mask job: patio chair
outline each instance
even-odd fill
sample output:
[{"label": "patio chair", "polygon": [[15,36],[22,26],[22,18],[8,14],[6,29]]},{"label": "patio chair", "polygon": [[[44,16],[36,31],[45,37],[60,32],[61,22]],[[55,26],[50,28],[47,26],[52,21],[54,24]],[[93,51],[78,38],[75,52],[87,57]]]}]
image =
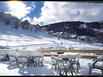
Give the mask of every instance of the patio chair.
[{"label": "patio chair", "polygon": [[[74,72],[75,74],[79,73],[79,69],[80,65],[79,60],[80,54],[76,54],[78,55],[71,55],[59,56],[62,57],[63,60],[68,64],[69,62],[70,66],[67,70],[66,68],[67,72],[66,70],[67,73],[70,72],[73,76]],[[73,67],[76,65],[76,68]],[[66,75],[67,75],[67,74],[66,74]]]},{"label": "patio chair", "polygon": [[10,61],[9,54],[6,54],[4,59],[7,61]]},{"label": "patio chair", "polygon": [[64,59],[66,63],[64,65],[64,72],[66,76],[68,72],[71,73],[72,77],[74,73],[77,74],[77,73],[74,67],[75,63],[77,66],[78,60],[76,64],[76,60],[74,59],[64,58]]},{"label": "patio chair", "polygon": [[[79,60],[80,56],[80,54],[78,54],[74,56],[71,56],[71,58],[62,58],[68,62],[70,62],[72,65],[71,66],[73,70],[76,74],[79,73],[80,64]],[[76,66],[76,69],[73,67]]]},{"label": "patio chair", "polygon": [[72,62],[73,66],[76,65],[76,72],[79,73],[80,64],[79,59],[80,55],[76,55],[75,58],[72,59]]},{"label": "patio chair", "polygon": [[43,66],[43,57],[41,56],[33,56],[33,59],[36,65],[41,66]]},{"label": "patio chair", "polygon": [[65,70],[64,70],[66,77],[68,74],[68,72],[73,76],[74,73],[76,73],[74,68],[73,67],[73,62],[72,64],[69,60],[65,65],[64,68],[65,66]]},{"label": "patio chair", "polygon": [[2,59],[1,57],[1,61],[10,61],[9,55],[8,54],[2,55],[1,53]]},{"label": "patio chair", "polygon": [[94,59],[93,62],[94,63],[88,63],[89,69],[89,75],[90,75],[93,69],[97,69],[101,70],[103,76],[103,58],[96,58],[98,59]]},{"label": "patio chair", "polygon": [[52,67],[54,67],[57,72],[57,74],[61,75],[59,76],[66,75],[67,75],[67,72],[69,72],[70,64],[71,63],[67,62],[62,58],[54,56],[52,56],[51,59],[52,63]]},{"label": "patio chair", "polygon": [[18,57],[13,55],[9,55],[10,60],[9,64],[16,63],[17,66],[19,67],[20,62]]},{"label": "patio chair", "polygon": [[29,65],[33,65],[35,68],[37,66],[37,62],[34,60],[34,56],[29,56],[28,59],[28,63]]},{"label": "patio chair", "polygon": [[2,50],[2,52],[0,49],[0,61],[6,61],[7,57],[6,59],[7,55],[6,53],[5,50]]},{"label": "patio chair", "polygon": [[69,72],[73,77],[73,72],[75,72],[73,68],[73,64],[68,60],[60,59],[58,60],[57,61],[57,67],[58,65],[57,73],[59,73],[60,77],[62,75],[67,76]]},{"label": "patio chair", "polygon": [[59,73],[60,76],[65,75],[67,71],[68,66],[67,68],[65,65],[64,60],[59,60],[57,66],[58,66],[57,73]]},{"label": "patio chair", "polygon": [[58,69],[57,65],[58,67],[58,63],[55,56],[51,56],[52,66],[53,69],[53,66],[56,71]]},{"label": "patio chair", "polygon": [[28,57],[24,56],[18,56],[19,60],[19,65],[22,65],[23,69],[24,67],[24,66],[28,65],[28,59],[29,61]]},{"label": "patio chair", "polygon": [[1,54],[0,55],[0,61],[4,61],[5,55]]}]

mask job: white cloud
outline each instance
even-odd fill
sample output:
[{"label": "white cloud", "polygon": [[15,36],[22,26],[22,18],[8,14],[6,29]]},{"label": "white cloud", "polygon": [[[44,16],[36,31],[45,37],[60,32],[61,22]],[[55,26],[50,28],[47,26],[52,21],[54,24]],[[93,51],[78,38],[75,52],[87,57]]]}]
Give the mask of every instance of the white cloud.
[{"label": "white cloud", "polygon": [[[7,2],[6,2],[9,8],[10,13],[14,16],[18,17],[20,19],[28,15],[33,9],[32,7],[27,6],[24,2],[20,1],[9,1]],[[33,6],[34,8],[34,5]]]},{"label": "white cloud", "polygon": [[33,3],[31,4],[33,8],[37,7],[35,6],[35,2],[31,2]]},{"label": "white cloud", "polygon": [[27,16],[28,17],[25,17],[21,20],[23,21],[28,20],[30,22],[33,20],[31,18]]},{"label": "white cloud", "polygon": [[90,3],[74,2],[46,2],[45,0],[44,5],[41,9],[41,13],[39,18],[34,17],[35,21],[32,22],[37,22],[41,24],[42,25],[44,25],[57,22],[62,21],[85,21],[87,22],[92,21],[96,21],[103,20],[103,3]]},{"label": "white cloud", "polygon": [[50,24],[52,23],[64,21],[85,21],[87,22],[92,21],[96,21],[103,20],[103,3],[87,3],[83,2],[85,3],[79,2],[52,2],[54,1],[50,2],[46,1],[45,0],[44,5],[41,9],[41,12],[39,17],[37,17],[39,18],[35,17],[33,19],[27,16],[31,11],[32,13],[32,10],[36,7],[34,2],[31,2],[30,6],[27,6],[26,2],[18,1],[11,1],[7,2],[7,3],[9,7],[9,11],[11,11],[10,13],[15,16],[19,18],[20,19],[26,20],[26,19],[33,24],[38,23],[42,25]]},{"label": "white cloud", "polygon": [[37,21],[39,21],[37,17],[34,17],[31,22],[31,24],[39,24],[39,22]]}]

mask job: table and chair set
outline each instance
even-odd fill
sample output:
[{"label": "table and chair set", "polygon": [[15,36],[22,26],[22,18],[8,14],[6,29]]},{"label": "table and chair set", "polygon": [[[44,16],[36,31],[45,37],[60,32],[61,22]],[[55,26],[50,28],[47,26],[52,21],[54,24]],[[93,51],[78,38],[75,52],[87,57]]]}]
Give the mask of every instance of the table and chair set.
[{"label": "table and chair set", "polygon": [[[73,76],[75,72],[75,74],[79,73],[79,69],[80,65],[79,60],[80,55],[78,54],[73,55],[75,54],[62,54],[58,56],[52,56],[51,58],[52,64],[52,68],[53,66],[56,71],[57,69],[57,74],[62,75],[68,75],[68,73],[69,73]],[[74,66],[75,66],[75,67],[74,68]]]},{"label": "table and chair set", "polygon": [[[61,75],[59,76],[63,75],[67,75],[65,76],[69,75],[73,75],[71,76],[76,75],[80,74],[79,73],[80,68],[81,70],[80,65],[80,60],[79,60],[81,55],[79,54],[72,54],[68,53],[70,54],[61,54],[58,56],[53,56],[51,57],[52,65],[52,69],[54,66],[54,70],[58,71],[57,72],[57,74]],[[101,58],[100,56],[98,59],[98,57],[94,59],[93,59],[91,63],[88,63],[89,70],[88,75],[92,75],[92,71],[95,69],[97,69],[101,70],[102,76],[103,74],[103,54]]]},{"label": "table and chair set", "polygon": [[[16,67],[22,67],[24,68],[25,66],[30,67],[34,66],[33,67],[39,66],[40,67],[44,65],[43,60],[44,60],[43,55],[42,55],[39,53],[35,53],[35,51],[25,50],[3,50],[1,51],[0,49],[0,61],[4,61],[3,60],[9,61],[9,65],[10,64],[16,63],[14,64],[18,66]],[[79,53],[75,54],[71,53],[66,54],[68,53],[64,54],[66,53],[62,54],[57,55],[59,56],[51,56],[52,66],[53,69],[57,71],[57,74],[61,76],[61,75],[65,75],[67,76],[68,74],[73,76],[75,73],[75,75],[79,74],[80,65],[80,61],[79,60],[81,55]],[[88,63],[89,69],[89,73],[87,74],[91,75],[93,69],[97,69],[101,70],[103,76],[103,56],[102,58],[98,58],[94,59],[92,63]],[[100,62],[102,62],[102,64],[97,64]]]},{"label": "table and chair set", "polygon": [[12,64],[10,65],[14,64],[18,66],[16,67],[25,67],[25,66],[29,67],[34,66],[32,67],[40,66],[38,67],[43,66],[43,56],[39,53],[34,52],[36,51],[24,50],[3,50],[1,51],[0,52],[0,60],[3,61],[9,61],[9,64]]}]

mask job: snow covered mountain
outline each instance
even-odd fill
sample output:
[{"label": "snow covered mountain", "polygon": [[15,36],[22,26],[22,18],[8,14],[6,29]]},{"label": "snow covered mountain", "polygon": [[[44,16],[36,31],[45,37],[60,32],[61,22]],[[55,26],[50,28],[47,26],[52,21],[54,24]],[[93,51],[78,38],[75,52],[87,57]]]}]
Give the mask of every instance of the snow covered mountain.
[{"label": "snow covered mountain", "polygon": [[49,34],[62,38],[71,40],[70,39],[80,40],[81,42],[90,43],[95,43],[93,42],[98,43],[96,42],[101,43],[103,43],[103,23],[97,22],[87,22],[73,21],[69,22],[71,21],[66,21],[68,22],[60,22],[52,24],[49,24],[42,27],[44,30],[48,31]]},{"label": "snow covered mountain", "polygon": [[[103,49],[103,48],[102,44],[98,43],[88,44],[80,42],[82,43],[80,43],[78,39],[77,41],[73,40],[59,39],[58,38],[53,36],[49,34],[48,33],[47,31],[43,30],[44,29],[37,25],[35,26],[34,24],[34,26],[29,23],[27,22],[29,21],[21,21],[14,17],[13,17],[10,15],[2,13],[0,13],[0,17],[1,15],[0,20],[0,46],[5,46],[15,48],[28,48],[35,49],[43,47],[44,48],[48,48],[52,46],[57,46],[54,48],[59,48],[57,47],[61,45],[67,48],[68,50],[71,46],[72,48],[83,49]],[[27,26],[28,24],[29,26],[29,27]],[[5,16],[6,15],[8,16]]]}]

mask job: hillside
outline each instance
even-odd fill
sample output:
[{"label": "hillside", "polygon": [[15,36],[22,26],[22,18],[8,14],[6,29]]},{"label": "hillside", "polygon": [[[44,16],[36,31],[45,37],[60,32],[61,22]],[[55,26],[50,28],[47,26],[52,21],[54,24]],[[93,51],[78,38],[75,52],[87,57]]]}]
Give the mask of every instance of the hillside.
[{"label": "hillside", "polygon": [[[27,20],[25,20],[26,22],[20,20],[8,14],[0,13],[1,14],[0,23],[0,47],[5,46],[9,48],[11,47],[14,48],[18,48],[16,47],[23,48],[28,48],[35,49],[43,47],[44,48],[48,48],[53,47],[57,49],[58,49],[58,46],[62,44],[62,46],[66,47],[68,50],[71,46],[72,48],[83,49],[103,49],[103,47],[101,43],[86,44],[86,43],[78,41],[80,40],[75,41],[77,40],[59,39],[58,38],[53,36],[47,33],[49,33],[49,32],[45,30],[43,30],[44,26],[43,28],[39,25],[38,24],[33,26],[32,27],[32,23],[31,25]],[[56,25],[54,29],[52,28],[50,29],[54,30],[56,29]],[[28,24],[26,23],[28,22]],[[62,27],[61,28],[62,30]]]},{"label": "hillside", "polygon": [[80,40],[81,42],[90,43],[95,43],[93,42],[98,43],[103,43],[103,22],[87,22],[73,21],[69,21],[65,22],[60,22],[52,24],[49,24],[42,27],[42,29],[43,29],[49,33],[50,34],[57,37],[59,38],[57,39],[61,38],[67,39],[71,40],[69,39]]}]

